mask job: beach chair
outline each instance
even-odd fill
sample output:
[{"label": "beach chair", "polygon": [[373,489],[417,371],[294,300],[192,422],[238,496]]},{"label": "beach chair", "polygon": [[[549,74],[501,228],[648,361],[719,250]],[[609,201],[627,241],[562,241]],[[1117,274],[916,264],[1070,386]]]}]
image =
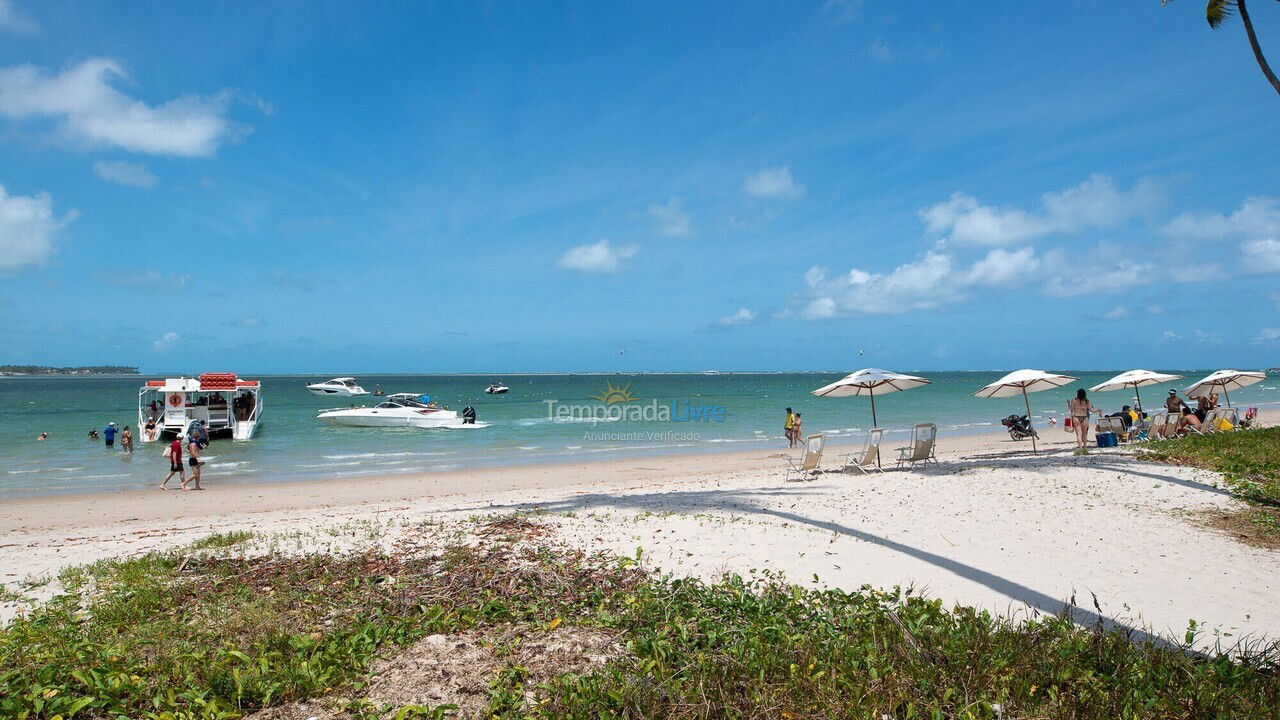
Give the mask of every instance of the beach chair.
[{"label": "beach chair", "polygon": [[1163,439],[1170,439],[1178,436],[1177,428],[1181,417],[1180,413],[1168,413],[1162,434]]},{"label": "beach chair", "polygon": [[1149,419],[1149,428],[1146,434],[1147,441],[1152,442],[1160,440],[1164,438],[1163,434],[1168,416],[1168,412],[1162,412],[1156,414]]},{"label": "beach chair", "polygon": [[794,473],[797,480],[803,480],[806,475],[816,475],[820,470],[820,464],[825,444],[825,436],[821,434],[815,434],[807,437],[805,443],[804,452],[798,463],[791,457],[787,457],[787,466],[784,481],[789,481]]},{"label": "beach chair", "polygon": [[1117,417],[1103,417],[1096,420],[1095,435],[1110,432],[1116,435],[1118,441],[1126,441],[1128,437],[1128,433],[1124,426],[1122,419]]},{"label": "beach chair", "polygon": [[1240,420],[1237,408],[1219,408],[1218,413],[1218,424],[1227,423],[1230,427],[1220,427],[1219,430],[1224,432],[1233,431],[1240,429]]},{"label": "beach chair", "polygon": [[1218,423],[1220,416],[1220,409],[1212,409],[1207,411],[1204,419],[1200,425],[1196,430],[1201,434],[1207,435],[1216,433],[1220,431]]},{"label": "beach chair", "polygon": [[1251,428],[1255,423],[1258,410],[1256,407],[1249,407],[1244,416],[1237,425],[1238,428],[1243,429]]},{"label": "beach chair", "polygon": [[883,432],[881,428],[873,428],[868,433],[867,439],[861,451],[848,454],[840,472],[846,472],[852,469],[856,469],[864,474],[868,474],[872,470],[882,472],[879,463],[879,448]]},{"label": "beach chair", "polygon": [[897,464],[899,468],[906,462],[912,470],[915,464],[921,462],[926,464],[931,461],[937,464],[935,453],[936,437],[936,425],[931,423],[921,423],[913,426],[910,446],[897,448],[898,454]]}]

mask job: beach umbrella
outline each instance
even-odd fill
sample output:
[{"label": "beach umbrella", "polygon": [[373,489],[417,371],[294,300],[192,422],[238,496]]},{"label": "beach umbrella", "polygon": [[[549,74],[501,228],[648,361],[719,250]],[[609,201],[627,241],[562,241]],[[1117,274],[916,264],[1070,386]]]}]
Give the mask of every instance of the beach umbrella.
[{"label": "beach umbrella", "polygon": [[1140,394],[1137,389],[1142,386],[1166,383],[1181,379],[1183,376],[1171,374],[1166,374],[1140,369],[1136,369],[1124,372],[1102,383],[1090,388],[1090,392],[1101,392],[1117,390],[1132,387],[1135,391],[1135,399],[1139,407],[1141,406]]},{"label": "beach umbrella", "polygon": [[927,379],[874,368],[866,368],[857,371],[835,382],[814,390],[811,394],[820,397],[849,397],[866,395],[870,397],[873,422],[873,427],[878,427],[875,406],[875,396],[909,389],[932,383]]},{"label": "beach umbrella", "polygon": [[1196,398],[1207,395],[1219,389],[1223,392],[1227,402],[1227,406],[1231,407],[1229,395],[1229,390],[1242,388],[1260,382],[1266,378],[1265,373],[1252,371],[1220,370],[1205,377],[1185,390],[1185,394],[1189,397]]},{"label": "beach umbrella", "polygon": [[[983,398],[1010,397],[1021,394],[1024,398],[1028,419],[1030,421],[1029,393],[1061,387],[1075,381],[1077,378],[1059,374],[1047,373],[1041,370],[1021,369],[1010,373],[995,382],[985,386],[972,395]],[[1033,453],[1037,453],[1036,436],[1032,434]]]}]

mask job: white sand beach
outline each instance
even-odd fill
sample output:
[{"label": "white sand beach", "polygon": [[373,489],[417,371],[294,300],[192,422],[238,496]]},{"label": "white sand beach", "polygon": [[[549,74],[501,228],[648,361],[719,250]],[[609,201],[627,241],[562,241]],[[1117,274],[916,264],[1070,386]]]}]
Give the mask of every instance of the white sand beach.
[{"label": "white sand beach", "polygon": [[[1280,553],[1254,547],[1203,522],[1206,515],[1235,504],[1214,473],[1137,461],[1127,450],[1096,450],[1084,457],[1071,456],[1069,435],[1048,429],[1040,456],[1003,435],[940,437],[938,466],[872,474],[824,473],[813,481],[783,482],[784,450],[654,457],[591,463],[526,466],[356,480],[214,487],[204,492],[161,491],[16,499],[0,502],[0,566],[5,586],[37,599],[56,591],[56,581],[40,585],[67,566],[183,545],[213,532],[251,530],[263,537],[286,533],[297,549],[340,552],[370,543],[394,544],[400,533],[428,522],[447,527],[488,513],[537,512],[572,544],[634,556],[640,547],[644,564],[664,571],[707,578],[726,573],[780,572],[792,581],[845,588],[911,586],[921,593],[1002,613],[1057,612],[1074,597],[1073,611],[1081,623],[1112,622],[1161,635],[1181,637],[1192,619],[1208,630],[1199,645],[1233,644],[1243,638],[1280,637],[1280,608],[1271,600],[1280,589]],[[848,448],[829,447],[824,467],[835,468]],[[7,620],[20,608],[10,601],[0,611]]]}]

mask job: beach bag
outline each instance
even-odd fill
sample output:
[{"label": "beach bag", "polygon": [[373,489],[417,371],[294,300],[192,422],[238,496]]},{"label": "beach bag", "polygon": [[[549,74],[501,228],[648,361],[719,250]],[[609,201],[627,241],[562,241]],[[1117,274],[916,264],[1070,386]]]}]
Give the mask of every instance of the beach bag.
[{"label": "beach bag", "polygon": [[1073,432],[1073,418],[1069,416],[1064,420],[1063,427],[1064,431],[1069,433]]},{"label": "beach bag", "polygon": [[1217,430],[1227,431],[1233,428],[1232,424],[1224,418],[1220,418],[1217,422]]}]

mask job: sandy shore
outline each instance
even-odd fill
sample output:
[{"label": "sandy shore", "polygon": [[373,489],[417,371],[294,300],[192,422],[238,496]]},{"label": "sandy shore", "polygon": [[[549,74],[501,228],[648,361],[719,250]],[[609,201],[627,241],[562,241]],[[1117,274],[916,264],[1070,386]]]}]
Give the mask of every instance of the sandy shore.
[{"label": "sandy shore", "polygon": [[[1202,523],[1205,514],[1236,504],[1208,472],[1137,462],[1127,451],[1095,451],[1087,457],[1072,457],[1070,435],[1046,429],[1041,456],[1031,457],[1029,444],[994,435],[940,438],[938,467],[871,475],[827,473],[807,482],[783,482],[784,449],[486,469],[382,478],[214,487],[206,492],[155,491],[0,500],[0,582],[38,598],[56,590],[56,582],[30,590],[28,583],[51,577],[68,565],[182,545],[212,532],[246,529],[268,536],[289,536],[298,550],[342,550],[369,543],[394,543],[401,530],[428,522],[445,526],[491,512],[538,511],[571,543],[633,555],[642,547],[646,564],[663,570],[709,578],[724,572],[778,571],[795,581],[844,587],[904,585],[943,599],[1009,613],[1056,612],[1072,599],[1079,620],[1113,622],[1162,635],[1181,636],[1191,619],[1225,634],[1228,646],[1243,636],[1280,638],[1280,608],[1272,600],[1280,586],[1280,554],[1249,546]],[[836,468],[846,448],[829,448],[824,467]],[[18,605],[0,606],[0,619],[11,617]]]}]

